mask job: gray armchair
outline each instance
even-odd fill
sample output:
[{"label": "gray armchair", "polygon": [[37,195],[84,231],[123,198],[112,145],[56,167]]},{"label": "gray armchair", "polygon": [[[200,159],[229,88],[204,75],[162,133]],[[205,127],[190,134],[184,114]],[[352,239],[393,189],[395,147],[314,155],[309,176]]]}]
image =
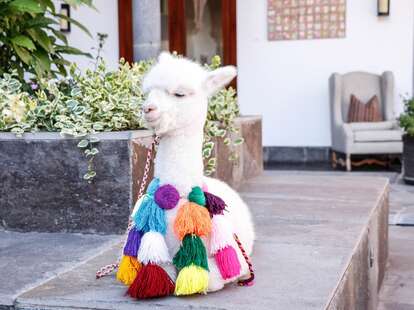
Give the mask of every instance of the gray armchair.
[{"label": "gray armchair", "polygon": [[[332,149],[332,163],[335,168],[337,163],[346,166],[347,171],[351,170],[352,165],[356,166],[367,163],[384,163],[374,159],[365,159],[359,162],[354,162],[350,159],[352,154],[402,154],[402,132],[398,126],[394,112],[394,78],[392,72],[385,72],[381,75],[377,75],[363,72],[352,72],[344,75],[334,73],[330,78],[330,95],[331,117]],[[351,94],[366,102],[376,94],[378,97],[384,122],[367,122],[349,123],[347,119]],[[345,161],[338,158],[337,152],[345,154]]]}]

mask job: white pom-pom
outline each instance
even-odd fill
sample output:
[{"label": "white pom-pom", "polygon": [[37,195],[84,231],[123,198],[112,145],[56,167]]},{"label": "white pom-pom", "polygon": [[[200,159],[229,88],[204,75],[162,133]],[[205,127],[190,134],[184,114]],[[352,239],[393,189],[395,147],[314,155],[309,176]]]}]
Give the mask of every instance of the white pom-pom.
[{"label": "white pom-pom", "polygon": [[171,260],[163,235],[157,232],[150,231],[144,234],[141,240],[140,246],[138,252],[138,261],[144,264],[153,263],[158,264],[167,263],[171,262]]},{"label": "white pom-pom", "polygon": [[218,251],[229,245],[234,245],[234,239],[231,225],[227,219],[222,215],[214,215],[212,219],[212,228],[210,236],[209,245],[209,252],[214,255]]}]

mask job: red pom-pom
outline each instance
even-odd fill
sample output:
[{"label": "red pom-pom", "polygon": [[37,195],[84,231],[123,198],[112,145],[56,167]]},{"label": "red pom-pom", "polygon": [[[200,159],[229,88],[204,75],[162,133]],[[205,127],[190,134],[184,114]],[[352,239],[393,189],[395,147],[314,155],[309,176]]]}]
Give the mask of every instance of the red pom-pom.
[{"label": "red pom-pom", "polygon": [[145,299],[150,298],[161,297],[170,295],[174,293],[175,287],[174,282],[170,278],[163,268],[155,264],[146,264],[148,265],[143,265],[139,272],[134,281],[130,286],[127,292],[130,296],[139,299]]}]

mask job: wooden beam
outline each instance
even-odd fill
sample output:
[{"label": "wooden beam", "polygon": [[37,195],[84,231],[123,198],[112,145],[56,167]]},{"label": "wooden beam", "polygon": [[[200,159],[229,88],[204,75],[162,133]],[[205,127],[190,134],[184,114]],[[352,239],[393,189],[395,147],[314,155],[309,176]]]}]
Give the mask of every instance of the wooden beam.
[{"label": "wooden beam", "polygon": [[132,0],[118,0],[118,23],[119,45],[119,58],[123,58],[129,62],[133,62],[134,59],[133,54],[133,17]]},{"label": "wooden beam", "polygon": [[237,13],[236,0],[222,0],[222,28],[223,50],[223,65],[237,65]]},{"label": "wooden beam", "polygon": [[[237,66],[237,7],[236,0],[221,0],[222,6],[221,10],[222,14],[222,29],[223,51],[223,65],[232,65]],[[237,86],[237,78],[231,84],[235,89]]]},{"label": "wooden beam", "polygon": [[185,0],[168,0],[168,34],[169,46],[170,52],[176,52],[181,55],[186,55],[186,29],[185,6]]}]

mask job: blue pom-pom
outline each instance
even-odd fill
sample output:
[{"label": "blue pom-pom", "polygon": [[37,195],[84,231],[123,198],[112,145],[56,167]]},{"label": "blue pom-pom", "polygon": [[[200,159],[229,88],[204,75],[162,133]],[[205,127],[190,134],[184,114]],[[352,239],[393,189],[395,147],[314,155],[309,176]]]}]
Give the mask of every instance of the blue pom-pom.
[{"label": "blue pom-pom", "polygon": [[147,197],[142,203],[142,204],[137,212],[134,217],[135,228],[139,230],[144,232],[153,231],[158,232],[162,234],[166,234],[166,227],[167,227],[164,209],[160,208],[152,197]]},{"label": "blue pom-pom", "polygon": [[160,182],[158,178],[154,178],[150,183],[148,186],[147,190],[147,194],[148,194],[153,196],[156,191],[159,187]]}]

